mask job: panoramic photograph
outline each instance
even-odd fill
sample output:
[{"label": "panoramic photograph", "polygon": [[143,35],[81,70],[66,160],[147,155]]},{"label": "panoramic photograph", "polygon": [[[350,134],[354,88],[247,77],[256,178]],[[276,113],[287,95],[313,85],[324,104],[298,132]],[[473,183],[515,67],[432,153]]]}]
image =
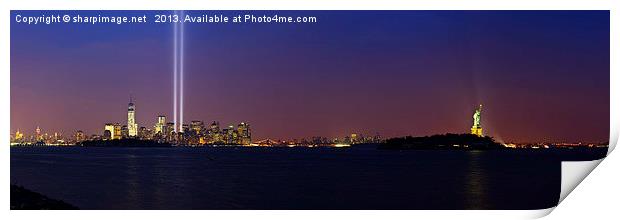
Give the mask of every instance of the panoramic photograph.
[{"label": "panoramic photograph", "polygon": [[68,209],[93,210],[535,210],[556,207],[560,201],[561,161],[590,161],[604,158],[608,153],[610,133],[610,11],[331,11],[206,11],[12,10],[10,17],[10,210]]}]

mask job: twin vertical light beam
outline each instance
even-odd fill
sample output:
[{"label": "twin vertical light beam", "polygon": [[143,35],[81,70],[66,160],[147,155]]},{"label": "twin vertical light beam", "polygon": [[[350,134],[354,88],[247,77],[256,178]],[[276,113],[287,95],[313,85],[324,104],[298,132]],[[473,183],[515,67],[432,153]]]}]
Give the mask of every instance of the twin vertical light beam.
[{"label": "twin vertical light beam", "polygon": [[173,23],[173,66],[173,114],[174,132],[176,133],[182,131],[184,106],[184,96],[183,92],[184,90],[183,86],[184,76],[184,27],[183,23],[180,23],[184,15],[184,11],[175,11],[174,14],[179,19],[177,20],[171,19]]}]

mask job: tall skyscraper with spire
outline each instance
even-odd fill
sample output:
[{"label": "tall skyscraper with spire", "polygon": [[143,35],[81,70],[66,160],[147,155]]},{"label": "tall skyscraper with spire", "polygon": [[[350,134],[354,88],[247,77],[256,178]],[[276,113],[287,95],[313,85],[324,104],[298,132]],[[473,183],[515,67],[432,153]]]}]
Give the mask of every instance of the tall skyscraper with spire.
[{"label": "tall skyscraper with spire", "polygon": [[483,132],[481,124],[481,120],[482,104],[480,104],[478,109],[474,112],[473,119],[473,125],[471,129],[471,134],[481,137],[483,136]]},{"label": "tall skyscraper with spire", "polygon": [[128,107],[128,123],[127,121],[128,135],[130,137],[136,137],[138,133],[138,126],[136,122],[135,121],[135,105],[134,105],[132,97],[130,95],[130,101]]}]

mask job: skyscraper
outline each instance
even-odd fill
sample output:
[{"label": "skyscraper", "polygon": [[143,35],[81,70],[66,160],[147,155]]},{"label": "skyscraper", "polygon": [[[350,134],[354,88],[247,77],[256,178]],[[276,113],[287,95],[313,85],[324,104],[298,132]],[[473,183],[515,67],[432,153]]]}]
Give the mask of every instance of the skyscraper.
[{"label": "skyscraper", "polygon": [[113,130],[114,128],[113,132],[112,139],[121,139],[122,135],[122,128],[121,124],[117,123],[114,123],[113,126]]},{"label": "skyscraper", "polygon": [[226,128],[222,129],[223,141],[226,144],[235,144],[237,143],[236,139],[237,137],[237,133],[232,125],[230,125]]},{"label": "skyscraper", "polygon": [[219,122],[215,121],[209,126],[208,134],[210,141],[210,143],[221,143],[223,138],[222,139],[222,135],[220,132]]},{"label": "skyscraper", "polygon": [[152,130],[148,129],[145,127],[140,127],[138,131],[138,137],[141,139],[145,139],[149,140],[153,138],[153,135]]},{"label": "skyscraper", "polygon": [[190,126],[187,124],[182,124],[180,129],[179,132],[179,133],[183,133],[189,131]]},{"label": "skyscraper", "polygon": [[190,128],[190,129],[193,133],[194,134],[198,135],[203,133],[205,129],[203,121],[193,120],[195,121],[191,121]]},{"label": "skyscraper", "polygon": [[238,139],[237,140],[239,145],[249,146],[251,143],[251,133],[249,124],[242,122],[238,125],[237,130]]},{"label": "skyscraper", "polygon": [[121,128],[121,138],[124,139],[128,138],[129,136],[129,131],[127,125],[122,125]]},{"label": "skyscraper", "polygon": [[36,141],[40,141],[44,139],[43,138],[41,134],[41,130],[39,126],[38,125],[35,131],[35,135]]},{"label": "skyscraper", "polygon": [[479,108],[474,112],[473,119],[473,124],[471,130],[471,134],[481,137],[483,136],[483,132],[481,124],[481,117],[482,105],[479,105]]},{"label": "skyscraper", "polygon": [[129,137],[136,137],[138,133],[138,126],[136,122],[135,121],[135,107],[132,99],[130,96],[130,101],[128,107],[128,122],[127,120],[128,133]]},{"label": "skyscraper", "polygon": [[176,140],[176,133],[174,129],[175,125],[173,122],[168,122],[166,123],[165,132],[165,136],[167,140],[168,141],[172,141]]},{"label": "skyscraper", "polygon": [[161,134],[165,135],[166,133],[165,129],[166,127],[166,116],[161,115],[157,117],[157,123],[155,124],[154,133],[157,134]]},{"label": "skyscraper", "polygon": [[114,134],[114,132],[115,134],[114,129],[115,131],[114,126],[115,128],[114,124],[110,123],[106,123],[108,124],[105,124],[103,138],[108,140],[113,139],[115,139]]}]

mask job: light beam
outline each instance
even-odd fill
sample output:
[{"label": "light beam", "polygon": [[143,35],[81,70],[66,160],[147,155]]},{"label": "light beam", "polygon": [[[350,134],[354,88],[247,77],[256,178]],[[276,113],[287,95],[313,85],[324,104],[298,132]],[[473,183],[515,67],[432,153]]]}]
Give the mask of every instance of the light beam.
[{"label": "light beam", "polygon": [[[179,59],[180,65],[180,78],[179,76],[180,82],[179,81],[180,92],[179,90],[180,95],[179,99],[180,99],[179,105],[180,115],[180,125],[183,126],[184,118],[184,25],[182,22],[180,25],[180,61]],[[184,11],[181,11],[181,15],[180,18],[181,20],[184,15]],[[181,126],[181,131],[183,131],[182,128]]]},{"label": "light beam", "polygon": [[[178,68],[177,59],[178,61],[177,52],[177,48],[178,50],[177,43],[177,31],[178,27],[177,23],[174,23],[173,26],[173,79],[173,115],[174,131],[176,134],[177,130],[177,89],[178,91],[177,87],[178,81],[177,83]],[[175,10],[175,14],[176,16],[176,12]]]}]

